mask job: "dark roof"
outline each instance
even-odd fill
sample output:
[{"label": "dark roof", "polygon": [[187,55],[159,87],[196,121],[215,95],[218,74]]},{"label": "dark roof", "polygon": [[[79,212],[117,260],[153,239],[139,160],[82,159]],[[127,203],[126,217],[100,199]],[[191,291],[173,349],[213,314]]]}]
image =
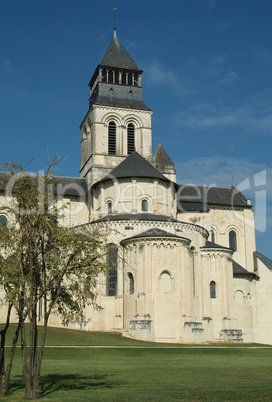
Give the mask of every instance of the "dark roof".
[{"label": "dark roof", "polygon": [[264,265],[266,265],[267,268],[272,271],[272,260],[266,257],[260,253],[258,252],[256,252],[256,254],[257,258],[261,260]]},{"label": "dark roof", "polygon": [[[54,178],[56,185],[54,189],[54,194],[62,196],[66,196],[85,197],[88,192],[86,180],[84,178],[72,177],[54,176]],[[8,183],[12,176],[7,172],[0,172],[0,190],[5,191]],[[33,179],[37,180],[38,175],[32,175]]]},{"label": "dark roof", "polygon": [[169,169],[170,168],[176,171],[175,165],[166,152],[163,146],[162,145],[160,140],[159,139],[159,144],[155,152],[154,157],[155,164],[157,169],[161,172],[165,171],[165,169]]},{"label": "dark roof", "polygon": [[256,279],[257,279],[260,277],[253,272],[248,271],[235,261],[232,261],[233,269],[233,275],[236,276],[250,276]]},{"label": "dark roof", "polygon": [[179,185],[178,194],[178,211],[182,211],[182,202],[200,202],[208,205],[209,206],[216,205],[240,207],[246,207],[251,208],[251,205],[248,204],[245,196],[241,193],[233,186],[230,188],[224,188],[210,187],[187,185]]},{"label": "dark roof", "polygon": [[205,203],[199,202],[192,202],[182,201],[180,202],[179,203],[179,212],[209,212],[210,209],[208,207]]},{"label": "dark roof", "polygon": [[108,215],[95,221],[91,222],[92,223],[98,222],[117,221],[124,221],[122,220],[131,221],[155,221],[172,222],[181,223],[181,222],[175,219],[165,215],[160,215],[148,213],[132,214],[127,213],[129,214],[124,214]]},{"label": "dark roof", "polygon": [[130,56],[120,41],[117,37],[118,36],[114,36],[107,50],[101,63],[100,64],[101,66],[118,68],[122,69],[126,69],[136,71],[142,72],[135,63]]},{"label": "dark roof", "polygon": [[153,237],[154,238],[161,237],[168,238],[172,238],[184,240],[191,242],[191,240],[176,235],[163,230],[158,228],[153,228],[134,236],[127,239],[124,239],[123,241],[141,238]]},{"label": "dark roof", "polygon": [[224,246],[222,246],[213,242],[207,241],[206,241],[205,245],[199,248],[202,249],[215,249],[228,250],[233,251],[229,248]]},{"label": "dark roof", "polygon": [[94,187],[102,182],[118,179],[131,178],[149,178],[161,180],[170,183],[170,180],[164,176],[148,162],[139,154],[135,150],[109,174],[100,181],[94,184],[93,188]]}]

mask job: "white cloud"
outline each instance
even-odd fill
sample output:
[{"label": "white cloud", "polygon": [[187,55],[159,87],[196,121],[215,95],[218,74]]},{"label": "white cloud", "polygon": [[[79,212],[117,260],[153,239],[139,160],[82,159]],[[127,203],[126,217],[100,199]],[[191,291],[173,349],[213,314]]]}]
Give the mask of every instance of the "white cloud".
[{"label": "white cloud", "polygon": [[146,82],[150,83],[154,85],[166,85],[170,86],[175,89],[182,89],[183,85],[181,81],[172,69],[164,66],[158,61],[153,61],[152,63],[145,67],[145,76]]},{"label": "white cloud", "polygon": [[177,113],[174,119],[176,124],[180,128],[190,128],[196,130],[203,130],[210,129],[223,130],[232,128],[244,135],[246,133],[272,135],[272,116],[271,111],[272,103],[270,101],[260,107],[259,109],[257,105],[252,104],[248,104],[239,107],[218,105],[207,103],[196,104],[182,111]]},{"label": "white cloud", "polygon": [[199,157],[183,163],[177,163],[176,166],[177,170],[178,182],[186,184],[193,183],[191,184],[224,187],[230,187],[233,179],[235,185],[237,185],[247,178],[252,176],[258,172],[265,169],[265,165],[260,163],[259,164],[250,162],[244,159],[222,156],[210,156],[208,157]]}]

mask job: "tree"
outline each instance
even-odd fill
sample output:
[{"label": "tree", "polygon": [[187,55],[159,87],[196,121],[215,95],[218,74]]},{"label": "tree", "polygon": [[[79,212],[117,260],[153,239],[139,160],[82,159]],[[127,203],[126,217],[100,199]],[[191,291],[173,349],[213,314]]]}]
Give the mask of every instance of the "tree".
[{"label": "tree", "polygon": [[[0,245],[2,252],[0,264],[1,276],[1,282],[6,292],[6,300],[10,308],[15,308],[18,318],[18,326],[21,337],[22,367],[25,384],[25,395],[29,398],[40,398],[40,375],[48,323],[51,313],[61,314],[63,324],[68,324],[71,319],[75,317],[83,318],[85,308],[89,303],[98,308],[96,301],[96,285],[98,274],[107,270],[105,258],[106,248],[103,236],[98,230],[91,230],[86,226],[71,228],[66,228],[59,224],[64,211],[59,206],[54,194],[54,189],[57,183],[51,172],[51,167],[58,161],[54,160],[49,166],[46,174],[40,178],[31,176],[19,165],[7,165],[11,179],[10,194],[12,202],[1,208],[11,217],[10,222],[0,235]],[[30,321],[29,354],[26,348],[26,320]],[[42,326],[38,326],[37,318],[38,312],[42,307]],[[42,331],[41,342],[38,347],[38,328]],[[4,392],[6,392],[8,383],[6,377]]]}]

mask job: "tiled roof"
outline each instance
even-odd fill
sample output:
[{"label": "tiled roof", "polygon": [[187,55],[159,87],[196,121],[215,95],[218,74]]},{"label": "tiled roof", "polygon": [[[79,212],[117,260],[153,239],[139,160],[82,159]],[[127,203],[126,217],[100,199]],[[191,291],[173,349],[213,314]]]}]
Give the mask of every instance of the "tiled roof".
[{"label": "tiled roof", "polygon": [[100,64],[101,66],[125,69],[142,72],[135,63],[130,56],[120,41],[117,37],[118,36],[114,36],[107,50],[101,63]]},{"label": "tiled roof", "polygon": [[133,178],[149,178],[161,180],[170,183],[170,180],[164,176],[148,162],[139,154],[135,151],[131,154],[113,170],[110,174],[105,177],[99,182],[94,184],[94,187],[102,182],[108,181],[112,181],[116,179]]}]

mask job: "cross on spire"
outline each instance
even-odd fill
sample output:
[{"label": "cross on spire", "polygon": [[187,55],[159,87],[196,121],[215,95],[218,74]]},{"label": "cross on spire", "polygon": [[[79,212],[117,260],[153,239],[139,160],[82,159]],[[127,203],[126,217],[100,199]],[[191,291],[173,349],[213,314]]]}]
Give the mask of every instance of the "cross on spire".
[{"label": "cross on spire", "polygon": [[113,8],[114,14],[113,13],[114,21],[114,35],[116,35],[116,20],[117,16],[116,13],[117,8]]}]

